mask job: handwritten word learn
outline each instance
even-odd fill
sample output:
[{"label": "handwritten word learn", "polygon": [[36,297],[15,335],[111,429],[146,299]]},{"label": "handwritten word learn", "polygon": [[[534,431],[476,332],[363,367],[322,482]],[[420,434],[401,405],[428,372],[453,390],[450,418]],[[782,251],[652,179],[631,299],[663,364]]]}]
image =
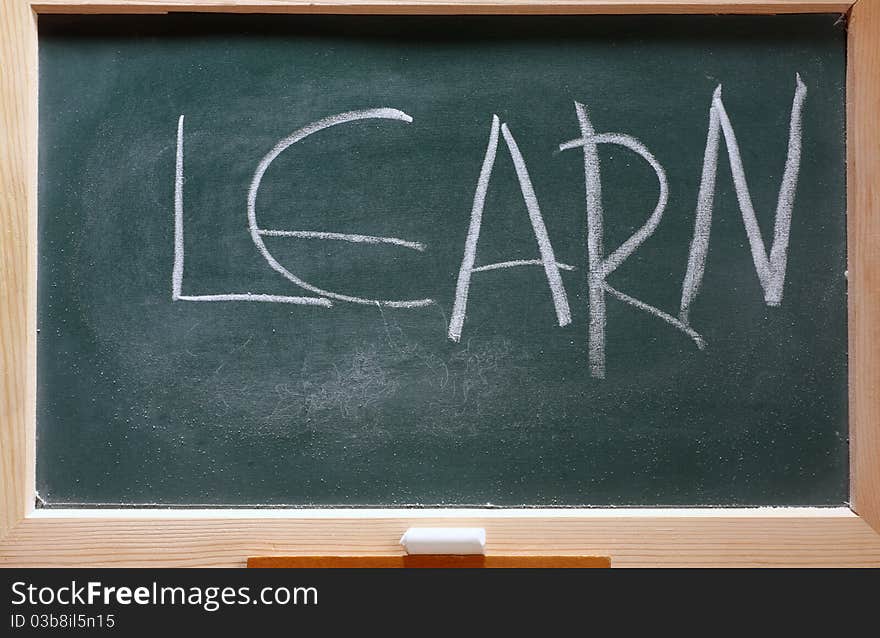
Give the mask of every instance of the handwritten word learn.
[{"label": "handwritten word learn", "polygon": [[[768,306],[779,306],[783,296],[792,213],[801,158],[802,112],[807,91],[798,73],[790,117],[788,150],[777,202],[773,236],[769,256],[755,214],[734,129],[723,104],[720,84],[712,96],[694,229],[677,317],[614,289],[606,279],[652,235],[660,223],[668,201],[668,181],[663,166],[640,140],[622,133],[596,133],[584,104],[574,103],[580,136],[559,145],[560,151],[579,149],[583,155],[587,234],[589,309],[589,366],[593,377],[605,378],[606,301],[608,295],[664,321],[690,337],[698,348],[705,348],[705,341],[689,322],[689,311],[700,289],[708,251],[721,138],[723,134],[737,198],[758,279]],[[540,266],[544,271],[559,327],[571,324],[570,305],[560,271],[575,268],[557,261],[523,156],[508,125],[493,114],[487,147],[477,182],[447,335],[458,343],[464,330],[472,275],[490,270],[524,266]],[[278,262],[263,242],[265,236],[316,239],[371,244],[388,244],[416,251],[425,251],[425,243],[390,237],[315,231],[262,229],[257,222],[256,201],[263,175],[275,159],[287,148],[320,131],[360,120],[383,119],[412,123],[411,116],[390,107],[341,113],[313,122],[278,142],[260,161],[253,176],[247,195],[248,230],[255,246],[272,269],[313,296],[287,296],[247,293],[184,295],[182,291],[184,265],[183,185],[184,181],[184,115],[178,120],[174,198],[174,262],[172,274],[172,299],[176,301],[205,302],[244,301],[329,306],[335,301],[401,308],[421,308],[436,303],[431,299],[382,300],[348,295],[322,289],[297,276]],[[602,185],[598,146],[602,144],[622,146],[637,154],[654,170],[659,190],[655,207],[645,223],[615,250],[606,253],[603,237]],[[512,160],[538,248],[538,257],[475,266],[484,205],[498,149],[502,137]]]}]

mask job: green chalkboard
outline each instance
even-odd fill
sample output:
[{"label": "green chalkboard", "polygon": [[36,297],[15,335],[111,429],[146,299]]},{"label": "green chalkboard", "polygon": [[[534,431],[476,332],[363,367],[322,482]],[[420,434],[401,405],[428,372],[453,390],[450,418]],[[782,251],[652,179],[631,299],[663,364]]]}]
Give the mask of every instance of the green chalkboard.
[{"label": "green chalkboard", "polygon": [[760,17],[427,17],[174,15],[143,17],[40,17],[37,488],[44,506],[647,506],[840,505],[846,501],[848,474],[845,192],[845,23],[836,15]]}]

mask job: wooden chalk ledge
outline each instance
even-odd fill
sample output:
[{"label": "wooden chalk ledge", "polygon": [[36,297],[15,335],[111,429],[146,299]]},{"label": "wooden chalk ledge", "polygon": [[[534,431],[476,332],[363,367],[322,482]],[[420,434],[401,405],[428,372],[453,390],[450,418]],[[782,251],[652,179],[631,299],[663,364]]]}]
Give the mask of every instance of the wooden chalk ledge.
[{"label": "wooden chalk ledge", "polygon": [[611,557],[570,555],[547,556],[539,555],[453,555],[425,554],[420,555],[350,556],[273,556],[251,557],[247,559],[247,567],[254,568],[459,568],[611,568]]}]

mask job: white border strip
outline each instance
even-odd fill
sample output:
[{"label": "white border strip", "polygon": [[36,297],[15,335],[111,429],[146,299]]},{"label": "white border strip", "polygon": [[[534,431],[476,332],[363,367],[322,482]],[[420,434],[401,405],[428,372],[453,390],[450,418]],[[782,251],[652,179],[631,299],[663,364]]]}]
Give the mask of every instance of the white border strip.
[{"label": "white border strip", "polygon": [[152,519],[175,520],[212,519],[459,519],[533,519],[537,518],[562,519],[673,518],[859,518],[849,507],[778,507],[732,508],[705,507],[701,508],[651,508],[493,509],[470,508],[464,509],[370,509],[337,508],[319,509],[63,509],[35,509],[27,517],[33,519],[124,519],[137,520]]}]

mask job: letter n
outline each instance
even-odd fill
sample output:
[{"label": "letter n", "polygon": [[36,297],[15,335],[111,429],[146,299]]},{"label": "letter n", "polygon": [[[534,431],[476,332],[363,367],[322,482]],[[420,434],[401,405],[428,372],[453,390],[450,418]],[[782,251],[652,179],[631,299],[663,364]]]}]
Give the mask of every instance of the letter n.
[{"label": "letter n", "polygon": [[777,306],[781,303],[786,272],[790,229],[801,156],[802,112],[807,90],[798,73],[790,118],[787,157],[778,195],[773,237],[769,257],[755,214],[736,137],[721,97],[721,86],[717,87],[713,95],[697,205],[695,225],[686,274],[683,282],[679,317],[683,323],[688,324],[691,305],[699,291],[704,273],[708,250],[721,134],[724,136],[736,194],[749,243],[755,269],[768,306]]}]

